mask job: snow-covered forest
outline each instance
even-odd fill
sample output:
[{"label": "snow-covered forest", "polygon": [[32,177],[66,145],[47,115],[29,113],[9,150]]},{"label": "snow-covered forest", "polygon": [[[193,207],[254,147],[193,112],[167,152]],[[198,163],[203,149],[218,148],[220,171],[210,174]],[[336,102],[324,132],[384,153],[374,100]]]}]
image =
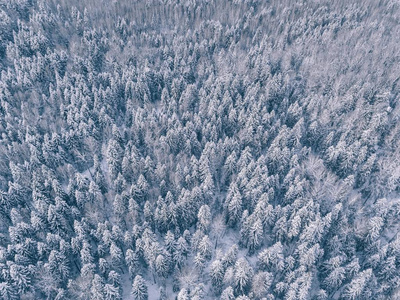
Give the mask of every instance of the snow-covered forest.
[{"label": "snow-covered forest", "polygon": [[393,0],[138,0],[0,0],[0,300],[54,299],[133,300],[250,300],[400,299],[400,2]]}]

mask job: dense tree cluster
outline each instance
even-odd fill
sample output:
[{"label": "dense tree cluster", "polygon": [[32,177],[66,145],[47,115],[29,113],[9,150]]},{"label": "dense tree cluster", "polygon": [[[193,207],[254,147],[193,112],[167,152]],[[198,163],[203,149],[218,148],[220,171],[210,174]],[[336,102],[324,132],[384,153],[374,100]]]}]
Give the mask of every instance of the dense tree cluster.
[{"label": "dense tree cluster", "polygon": [[91,0],[80,1],[0,0],[0,298],[6,300],[29,299],[137,299],[219,299],[223,300],[268,299],[397,299],[400,295],[400,179],[399,32],[400,4],[395,1],[352,1],[233,0],[185,1],[175,0],[119,1]]}]

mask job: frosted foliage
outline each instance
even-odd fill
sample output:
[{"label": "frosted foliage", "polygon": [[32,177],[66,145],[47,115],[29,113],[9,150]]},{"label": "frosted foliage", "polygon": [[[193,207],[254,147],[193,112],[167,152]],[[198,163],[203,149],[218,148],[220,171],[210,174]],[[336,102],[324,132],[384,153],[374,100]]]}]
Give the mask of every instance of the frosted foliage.
[{"label": "frosted foliage", "polygon": [[38,299],[158,300],[177,299],[210,300],[256,300],[399,299],[400,257],[400,54],[400,5],[397,1],[257,0],[179,1],[9,0],[0,4],[0,300]]}]

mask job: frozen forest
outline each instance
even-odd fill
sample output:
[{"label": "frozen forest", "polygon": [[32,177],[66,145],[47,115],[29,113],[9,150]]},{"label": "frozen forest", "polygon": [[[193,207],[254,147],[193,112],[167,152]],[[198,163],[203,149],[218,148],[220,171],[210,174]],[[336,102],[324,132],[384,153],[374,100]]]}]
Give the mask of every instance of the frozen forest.
[{"label": "frozen forest", "polygon": [[394,0],[0,0],[0,300],[201,300],[371,300],[400,299],[400,1]]}]

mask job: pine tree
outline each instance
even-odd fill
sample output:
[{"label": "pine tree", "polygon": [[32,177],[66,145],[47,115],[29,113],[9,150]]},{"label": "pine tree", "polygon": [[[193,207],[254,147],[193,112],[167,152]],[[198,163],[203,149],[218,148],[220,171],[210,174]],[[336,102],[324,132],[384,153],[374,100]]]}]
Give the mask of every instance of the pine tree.
[{"label": "pine tree", "polygon": [[263,227],[262,223],[260,219],[256,219],[250,229],[248,245],[250,253],[252,253],[261,246],[262,242],[263,234]]},{"label": "pine tree", "polygon": [[32,286],[32,277],[27,267],[19,265],[12,263],[9,267],[9,271],[10,277],[14,283],[17,290],[19,294],[22,294],[28,291]]},{"label": "pine tree", "polygon": [[263,269],[274,271],[279,271],[283,270],[284,266],[283,245],[279,242],[277,242],[277,243],[261,252],[258,257],[260,265]]},{"label": "pine tree", "polygon": [[364,271],[363,271],[357,276],[348,284],[347,284],[345,289],[343,293],[343,297],[346,299],[352,299],[352,300],[361,298],[363,294],[367,288],[368,281],[369,281],[373,273],[372,274],[372,269],[368,269]]},{"label": "pine tree", "polygon": [[1,282],[0,285],[0,294],[2,299],[7,300],[15,300],[19,298],[18,295],[18,294],[14,286],[13,286],[8,282]]},{"label": "pine tree", "polygon": [[208,205],[204,205],[200,207],[198,214],[198,218],[199,226],[203,231],[207,232],[211,223],[211,214],[210,209]]},{"label": "pine tree", "polygon": [[210,276],[212,285],[215,289],[217,294],[221,291],[223,283],[223,280],[225,272],[222,262],[218,259],[214,261],[213,261],[210,267]]},{"label": "pine tree", "polygon": [[92,299],[99,300],[103,300],[104,298],[103,287],[104,289],[104,284],[100,276],[96,274],[95,274],[93,279],[90,291],[90,298]]},{"label": "pine tree", "polygon": [[93,256],[91,252],[91,248],[89,244],[85,241],[86,242],[83,242],[82,248],[80,251],[80,257],[83,264],[91,264],[94,260]]},{"label": "pine tree", "polygon": [[166,278],[167,275],[169,270],[168,271],[169,267],[167,260],[164,255],[161,254],[157,256],[155,264],[155,267],[157,275],[162,278]]},{"label": "pine tree", "polygon": [[261,271],[261,272],[256,273],[252,281],[252,286],[251,290],[255,297],[260,298],[261,298],[267,294],[267,292],[272,284],[273,280],[273,277],[271,273]]},{"label": "pine tree", "polygon": [[186,241],[183,237],[180,237],[177,242],[175,247],[174,256],[174,260],[176,264],[178,267],[182,267],[185,261],[185,259],[189,249],[189,247]]},{"label": "pine tree", "polygon": [[132,186],[132,195],[136,201],[141,202],[145,200],[148,193],[149,186],[145,177],[141,174],[139,177],[135,186]]},{"label": "pine tree", "polygon": [[115,180],[120,172],[121,172],[121,162],[123,154],[123,151],[120,145],[116,140],[112,139],[111,139],[108,145],[107,150],[107,161],[111,180]]},{"label": "pine tree", "polygon": [[146,283],[144,279],[139,275],[137,275],[134,279],[132,286],[132,292],[131,292],[135,300],[147,300],[148,298],[148,291]]},{"label": "pine tree", "polygon": [[238,247],[235,243],[234,245],[232,245],[225,255],[222,260],[222,263],[225,269],[229,267],[234,265],[237,260],[238,254]]},{"label": "pine tree", "polygon": [[190,294],[190,298],[194,300],[201,300],[205,299],[206,290],[205,292],[206,286],[205,288],[204,284],[200,283],[201,284],[196,285],[194,289],[192,290]]},{"label": "pine tree", "polygon": [[122,250],[113,242],[110,247],[110,252],[112,264],[113,265],[115,269],[122,269],[123,265],[123,261],[124,259]]},{"label": "pine tree", "polygon": [[121,173],[118,173],[118,175],[114,182],[114,189],[116,193],[122,193],[125,189],[127,185],[125,178],[123,177]]},{"label": "pine tree", "polygon": [[100,271],[103,275],[103,276],[109,272],[110,266],[107,260],[103,258],[100,258],[99,261],[99,267]]},{"label": "pine tree", "polygon": [[227,224],[231,226],[234,226],[239,221],[242,214],[242,198],[237,188],[233,188],[233,190],[229,192],[229,193],[226,200],[227,205],[227,212],[226,210],[227,218]]},{"label": "pine tree", "polygon": [[[199,240],[197,247],[196,247],[199,252],[204,258],[209,259],[211,256],[211,248],[212,250],[211,242],[208,236],[207,235],[203,235],[205,236],[202,236],[201,240]],[[196,244],[194,243],[196,242],[192,241],[194,245]]]},{"label": "pine tree", "polygon": [[329,290],[333,290],[336,289],[342,285],[343,281],[345,278],[345,269],[342,267],[337,267],[333,269],[326,278],[325,277],[324,283]]},{"label": "pine tree", "polygon": [[62,254],[55,250],[51,250],[48,260],[48,265],[47,265],[50,271],[55,277],[61,279],[59,280],[64,280],[68,278],[70,272],[70,268],[67,263],[67,258]]},{"label": "pine tree", "polygon": [[182,288],[179,292],[177,296],[177,300],[189,300],[190,298],[190,296],[188,290],[186,288]]},{"label": "pine tree", "polygon": [[244,294],[249,290],[252,279],[253,274],[253,270],[252,268],[247,261],[243,258],[239,258],[239,259],[235,264],[235,273],[234,277],[235,285],[235,290],[240,294]]},{"label": "pine tree", "polygon": [[222,293],[220,299],[223,300],[233,300],[235,299],[234,292],[233,288],[230,286],[226,288]]},{"label": "pine tree", "polygon": [[122,296],[119,288],[116,286],[112,284],[105,284],[104,287],[104,299],[107,300],[118,300],[122,299]]},{"label": "pine tree", "polygon": [[128,267],[129,274],[131,278],[132,279],[135,274],[140,270],[139,265],[139,261],[140,259],[139,254],[131,249],[127,249],[125,257],[126,263]]},{"label": "pine tree", "polygon": [[165,246],[165,249],[172,255],[176,249],[176,244],[174,235],[171,231],[167,231],[166,235],[165,236],[164,242]]},{"label": "pine tree", "polygon": [[199,274],[203,274],[204,268],[205,270],[205,265],[206,259],[201,253],[197,253],[193,259],[194,265],[196,269]]}]

